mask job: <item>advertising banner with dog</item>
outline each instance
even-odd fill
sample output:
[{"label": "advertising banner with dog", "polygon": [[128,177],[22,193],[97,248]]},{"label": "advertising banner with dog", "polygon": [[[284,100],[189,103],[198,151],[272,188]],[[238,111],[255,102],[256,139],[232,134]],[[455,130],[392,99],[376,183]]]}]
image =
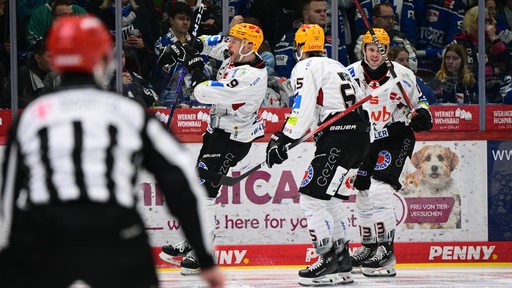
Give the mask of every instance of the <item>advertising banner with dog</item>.
[{"label": "advertising banner with dog", "polygon": [[[439,241],[441,236],[445,241],[454,240],[485,240],[487,233],[487,213],[482,208],[487,206],[487,194],[481,192],[486,190],[486,179],[482,176],[486,169],[475,169],[475,163],[486,163],[486,141],[462,141],[458,142],[440,141],[429,141],[417,143],[403,179],[404,186],[400,192],[405,198],[407,205],[407,216],[404,222],[405,229],[419,229],[421,235],[430,234],[431,241]],[[424,233],[425,229],[434,231]],[[443,230],[448,233],[438,233]]]}]

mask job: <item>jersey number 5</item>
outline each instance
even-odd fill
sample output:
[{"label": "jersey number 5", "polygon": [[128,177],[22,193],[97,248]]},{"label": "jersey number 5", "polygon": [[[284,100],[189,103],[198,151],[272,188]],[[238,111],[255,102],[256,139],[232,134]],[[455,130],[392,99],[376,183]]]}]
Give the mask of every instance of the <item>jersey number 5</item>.
[{"label": "jersey number 5", "polygon": [[348,82],[343,81],[340,85],[340,91],[342,96],[345,103],[345,107],[347,108],[353,105],[356,101],[355,102],[356,99],[354,90],[351,84]]}]

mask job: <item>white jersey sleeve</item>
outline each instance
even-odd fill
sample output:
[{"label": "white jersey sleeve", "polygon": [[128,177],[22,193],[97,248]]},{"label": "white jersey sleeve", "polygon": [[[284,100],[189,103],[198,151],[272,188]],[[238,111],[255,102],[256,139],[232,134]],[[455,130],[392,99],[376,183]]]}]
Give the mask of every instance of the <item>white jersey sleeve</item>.
[{"label": "white jersey sleeve", "polygon": [[212,58],[223,61],[227,58],[225,52],[227,49],[227,38],[221,35],[203,35],[199,37],[203,44],[203,50],[198,52],[204,55],[206,55]]},{"label": "white jersey sleeve", "polygon": [[283,131],[287,136],[293,139],[297,139],[303,136],[310,128],[322,122],[330,115],[343,111],[357,101],[364,97],[356,82],[350,76],[348,71],[341,63],[326,57],[312,57],[297,63],[292,72],[290,79],[294,90],[295,98],[290,117],[286,121]]}]

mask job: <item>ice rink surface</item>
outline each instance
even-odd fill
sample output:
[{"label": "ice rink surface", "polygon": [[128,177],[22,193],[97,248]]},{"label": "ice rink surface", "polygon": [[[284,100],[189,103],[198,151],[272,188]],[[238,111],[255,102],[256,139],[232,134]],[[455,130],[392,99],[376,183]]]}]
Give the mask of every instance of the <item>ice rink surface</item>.
[{"label": "ice rink surface", "polygon": [[[451,287],[476,287],[480,288],[491,287],[503,287],[512,288],[512,264],[495,267],[485,267],[480,266],[470,267],[466,266],[456,267],[446,267],[420,266],[416,268],[412,265],[403,268],[397,264],[397,277],[387,277],[371,278],[358,274],[353,273],[354,283],[346,285],[332,286],[328,287],[427,287],[431,288],[440,287],[446,288]],[[302,287],[297,282],[297,271],[305,267],[263,267],[265,268],[256,267],[252,269],[223,268],[227,279],[226,287],[231,288],[266,288],[279,287],[283,288]],[[199,276],[182,276],[178,269],[160,270],[161,288],[179,287],[181,288],[206,287]]]}]

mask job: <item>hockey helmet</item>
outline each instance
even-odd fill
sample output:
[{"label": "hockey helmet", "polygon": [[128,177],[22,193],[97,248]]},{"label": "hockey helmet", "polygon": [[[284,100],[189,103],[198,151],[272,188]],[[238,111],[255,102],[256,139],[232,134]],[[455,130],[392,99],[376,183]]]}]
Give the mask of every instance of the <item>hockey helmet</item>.
[{"label": "hockey helmet", "polygon": [[256,25],[247,23],[241,23],[235,25],[231,28],[229,32],[229,36],[236,37],[242,39],[242,44],[245,45],[250,43],[254,44],[253,45],[252,51],[257,52],[263,42],[263,33],[260,27]]},{"label": "hockey helmet", "polygon": [[323,29],[319,25],[315,24],[303,24],[297,31],[295,34],[295,45],[296,49],[301,48],[303,52],[319,51],[323,51],[325,38]]},{"label": "hockey helmet", "polygon": [[53,70],[60,72],[79,72],[92,73],[97,65],[104,57],[108,61],[112,58],[113,49],[112,36],[102,22],[97,18],[93,16],[78,16],[77,15],[60,17],[54,21],[50,29],[47,41],[47,48],[52,64]]},{"label": "hockey helmet", "polygon": [[[390,38],[387,32],[382,28],[373,28],[374,32],[381,45],[387,45],[389,48],[390,42]],[[367,31],[363,38],[363,46],[368,43],[374,43],[373,38],[370,32],[371,31]]]}]

